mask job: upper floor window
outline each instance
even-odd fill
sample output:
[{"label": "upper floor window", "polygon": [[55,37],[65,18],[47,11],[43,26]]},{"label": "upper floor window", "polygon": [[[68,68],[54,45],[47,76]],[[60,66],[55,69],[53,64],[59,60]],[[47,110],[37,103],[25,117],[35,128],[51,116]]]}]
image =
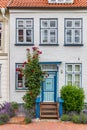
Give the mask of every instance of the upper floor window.
[{"label": "upper floor window", "polygon": [[[16,84],[16,89],[19,90],[23,90],[28,88],[25,86],[25,80],[23,75],[22,77],[22,74],[18,71],[14,70],[16,71],[16,80],[15,78]],[[22,64],[20,63],[21,64],[16,64],[16,68],[22,68]]]},{"label": "upper floor window", "polygon": [[0,46],[1,48],[2,40],[2,22],[0,22]]},{"label": "upper floor window", "polygon": [[82,45],[82,19],[78,18],[70,19],[66,18],[65,21],[65,45]]},{"label": "upper floor window", "polygon": [[81,64],[66,64],[66,84],[73,85],[75,85],[81,87],[81,74],[82,76],[81,72],[82,72],[81,68]]},{"label": "upper floor window", "polygon": [[33,35],[34,30],[33,19],[27,19],[29,18],[25,19],[17,19],[16,23],[17,21],[17,29],[16,27],[17,35],[17,44],[23,45],[21,44],[25,45],[29,45],[33,44],[33,37],[34,33]]},{"label": "upper floor window", "polygon": [[42,45],[55,45],[59,42],[57,40],[58,28],[57,19],[53,18],[54,19],[41,19],[40,22],[40,36],[41,34],[40,38],[41,36],[41,41],[40,41]]}]

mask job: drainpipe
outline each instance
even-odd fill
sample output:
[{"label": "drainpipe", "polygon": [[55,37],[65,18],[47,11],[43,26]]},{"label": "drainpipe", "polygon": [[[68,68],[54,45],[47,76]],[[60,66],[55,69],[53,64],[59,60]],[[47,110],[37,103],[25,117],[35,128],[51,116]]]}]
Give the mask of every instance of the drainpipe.
[{"label": "drainpipe", "polygon": [[8,20],[8,19],[5,15],[6,8],[1,8],[1,12],[4,19]]}]

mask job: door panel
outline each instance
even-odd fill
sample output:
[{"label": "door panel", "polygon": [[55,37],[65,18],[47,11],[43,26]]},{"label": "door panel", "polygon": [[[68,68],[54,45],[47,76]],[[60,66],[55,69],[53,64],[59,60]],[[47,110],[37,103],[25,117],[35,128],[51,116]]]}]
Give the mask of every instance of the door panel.
[{"label": "door panel", "polygon": [[56,76],[54,72],[53,73],[49,73],[48,76],[49,77],[44,78],[43,86],[42,93],[42,98],[43,102],[54,102],[55,100],[55,96],[56,92],[55,94],[56,84],[56,77],[55,79]]}]

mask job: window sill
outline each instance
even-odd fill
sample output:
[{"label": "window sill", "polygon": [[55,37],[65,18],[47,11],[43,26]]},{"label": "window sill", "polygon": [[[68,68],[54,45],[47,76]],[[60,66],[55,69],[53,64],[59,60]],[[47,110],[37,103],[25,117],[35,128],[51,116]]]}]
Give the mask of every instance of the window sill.
[{"label": "window sill", "polygon": [[59,44],[39,44],[39,46],[59,46]]},{"label": "window sill", "polygon": [[83,44],[64,44],[64,46],[83,46]]},{"label": "window sill", "polygon": [[33,46],[35,44],[15,44],[15,46]]},{"label": "window sill", "polygon": [[20,89],[22,90],[17,89],[14,91],[19,92],[26,92],[26,89]]}]

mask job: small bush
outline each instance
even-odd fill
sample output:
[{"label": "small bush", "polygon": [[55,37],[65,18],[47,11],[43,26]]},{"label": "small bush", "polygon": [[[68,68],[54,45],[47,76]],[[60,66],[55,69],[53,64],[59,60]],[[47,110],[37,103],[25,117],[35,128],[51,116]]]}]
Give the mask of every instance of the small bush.
[{"label": "small bush", "polygon": [[72,117],[72,121],[75,123],[80,123],[80,116],[78,115],[73,115]]},{"label": "small bush", "polygon": [[17,110],[18,108],[18,103],[16,102],[11,102],[11,105],[14,110]]},{"label": "small bush", "polygon": [[25,123],[28,124],[32,122],[31,118],[25,117]]},{"label": "small bush", "polygon": [[86,115],[83,113],[81,113],[80,116],[80,123],[87,124],[87,115]]},{"label": "small bush", "polygon": [[9,119],[9,115],[7,114],[0,114],[0,123],[3,124],[1,123],[6,123]]},{"label": "small bush", "polygon": [[69,115],[65,114],[63,116],[62,114],[61,120],[64,121],[70,121],[70,119]]},{"label": "small bush", "polygon": [[61,95],[62,99],[64,99],[63,107],[66,113],[68,110],[68,112],[73,111],[81,112],[80,111],[82,110],[84,102],[84,98],[85,98],[83,89],[79,87],[75,86],[67,85],[68,86],[63,86],[61,90]]}]

